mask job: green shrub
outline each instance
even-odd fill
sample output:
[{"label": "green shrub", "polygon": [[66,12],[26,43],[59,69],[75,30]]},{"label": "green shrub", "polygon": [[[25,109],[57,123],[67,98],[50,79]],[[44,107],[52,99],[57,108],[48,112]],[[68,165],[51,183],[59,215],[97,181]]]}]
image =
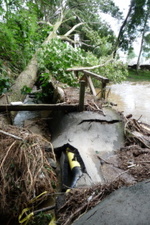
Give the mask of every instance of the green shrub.
[{"label": "green shrub", "polygon": [[2,95],[2,94],[7,92],[11,85],[11,83],[10,78],[6,77],[3,76],[5,75],[1,75],[0,78],[0,95]]}]

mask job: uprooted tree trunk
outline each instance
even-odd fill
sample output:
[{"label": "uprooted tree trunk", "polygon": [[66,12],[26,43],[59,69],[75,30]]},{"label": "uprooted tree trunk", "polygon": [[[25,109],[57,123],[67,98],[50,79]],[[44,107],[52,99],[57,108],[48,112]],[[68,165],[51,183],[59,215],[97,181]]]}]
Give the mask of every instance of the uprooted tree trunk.
[{"label": "uprooted tree trunk", "polygon": [[21,94],[21,91],[20,91],[23,86],[26,86],[32,88],[36,80],[36,77],[38,69],[38,65],[36,57],[36,53],[32,58],[27,66],[24,71],[23,70],[15,81],[14,85],[11,88],[10,92],[9,92],[1,97],[0,100],[0,104],[6,104],[12,101],[23,101],[25,96]]},{"label": "uprooted tree trunk", "polygon": [[[37,79],[38,64],[37,60],[37,56],[38,52],[42,49],[39,48],[35,53],[30,61],[24,71],[22,71],[16,80],[14,85],[11,88],[11,92],[10,92],[6,95],[2,96],[0,99],[0,104],[7,104],[8,102],[17,101],[23,101],[25,97],[21,92],[21,89],[25,86],[32,88],[34,84]],[[63,40],[67,40],[67,37],[79,26],[83,24],[84,23],[81,23],[77,24],[68,31],[65,35],[61,36],[57,35],[57,32],[63,21],[63,15],[61,15],[61,16],[57,22],[53,25],[53,31],[51,31],[46,39],[40,46],[45,45],[51,42],[52,39],[56,38],[60,38]]]},{"label": "uprooted tree trunk", "polygon": [[[37,58],[37,53],[41,50],[39,49],[38,49],[28,64],[24,71],[21,72],[21,73],[16,80],[14,85],[12,86],[11,91],[8,95],[9,95],[9,101],[20,101],[24,100],[25,96],[21,94],[21,91],[20,91],[23,86],[26,86],[32,88],[37,78],[38,65]],[[46,40],[45,40],[43,44],[46,44],[50,42],[52,38],[56,37],[56,32],[60,25],[61,25],[62,21],[61,19],[58,24],[58,22],[57,21],[53,28],[53,31],[51,32],[50,33]],[[8,103],[8,98],[5,97],[7,96],[3,96],[0,100],[0,102],[1,104]]]}]

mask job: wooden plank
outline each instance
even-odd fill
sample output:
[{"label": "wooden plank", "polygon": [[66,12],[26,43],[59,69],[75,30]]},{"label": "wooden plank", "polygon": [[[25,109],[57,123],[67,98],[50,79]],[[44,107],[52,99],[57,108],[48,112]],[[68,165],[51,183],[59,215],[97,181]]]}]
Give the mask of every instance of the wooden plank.
[{"label": "wooden plank", "polygon": [[97,94],[93,84],[92,80],[90,76],[87,76],[87,81],[88,79],[89,86],[93,95],[96,96]]},{"label": "wooden plank", "polygon": [[109,79],[107,78],[94,73],[86,70],[83,70],[83,73],[89,76],[94,77],[94,78],[99,80],[103,82],[104,81],[106,83],[110,82],[109,81]]},{"label": "wooden plank", "polygon": [[79,106],[78,104],[66,104],[63,103],[59,104],[28,104],[14,105],[8,104],[0,105],[0,112],[9,111],[40,111],[44,110],[57,111],[77,111]]},{"label": "wooden plank", "polygon": [[78,78],[79,71],[74,71],[75,77]]},{"label": "wooden plank", "polygon": [[106,82],[102,82],[102,90],[101,88],[102,91],[101,98],[104,98],[105,100],[106,88]]},{"label": "wooden plank", "polygon": [[79,102],[79,111],[81,111],[79,112],[84,111],[84,103],[85,89],[86,82],[83,80],[81,80],[80,83],[80,89]]}]

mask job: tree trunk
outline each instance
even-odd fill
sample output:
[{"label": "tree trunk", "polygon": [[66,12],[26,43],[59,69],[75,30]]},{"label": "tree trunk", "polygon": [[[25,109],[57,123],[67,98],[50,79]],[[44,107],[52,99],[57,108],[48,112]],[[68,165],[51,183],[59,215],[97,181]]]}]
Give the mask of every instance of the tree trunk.
[{"label": "tree trunk", "polygon": [[123,30],[127,23],[129,17],[132,11],[132,7],[134,6],[134,0],[132,0],[131,3],[131,4],[126,17],[124,21],[123,22],[122,26],[120,28],[118,36],[116,42],[113,54],[113,58],[117,57],[116,56],[116,53],[120,44],[120,39],[123,34]]},{"label": "tree trunk", "polygon": [[21,94],[21,88],[24,86],[28,86],[26,87],[32,88],[36,80],[38,68],[38,62],[37,64],[36,54],[35,54],[30,61],[28,65],[22,73],[21,71],[21,73],[16,80],[15,84],[11,87],[12,91],[10,94],[10,100],[13,101],[20,101],[24,100],[25,96]]},{"label": "tree trunk", "polygon": [[150,11],[150,8],[148,8],[145,18],[144,22],[144,26],[142,34],[141,42],[140,49],[137,62],[136,69],[139,70],[140,68],[140,61],[143,48],[144,38],[146,31],[146,27],[149,15]]},{"label": "tree trunk", "polygon": [[[0,99],[0,104],[6,104],[15,101],[23,101],[25,97],[26,96],[21,94],[21,89],[25,86],[32,88],[37,78],[38,65],[37,58],[37,53],[41,50],[39,49],[38,49],[28,64],[24,71],[21,72],[21,73],[16,80],[14,85],[11,88],[11,92],[10,92],[6,95],[2,96]],[[58,21],[57,21],[53,27],[53,31],[49,33],[48,37],[46,39],[43,43],[42,45],[47,44],[54,38],[57,36],[57,31],[62,22],[62,16],[61,19]]]}]

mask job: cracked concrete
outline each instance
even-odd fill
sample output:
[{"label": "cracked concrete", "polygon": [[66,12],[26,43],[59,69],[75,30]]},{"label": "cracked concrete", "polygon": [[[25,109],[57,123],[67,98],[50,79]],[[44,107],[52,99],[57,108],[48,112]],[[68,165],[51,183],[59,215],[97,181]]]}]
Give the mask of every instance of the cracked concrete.
[{"label": "cracked concrete", "polygon": [[[60,147],[68,143],[74,147],[77,148],[84,162],[88,175],[92,179],[91,183],[96,184],[100,182],[103,183],[103,178],[102,178],[99,158],[96,156],[106,154],[108,155],[113,154],[114,151],[119,149],[123,146],[124,142],[123,127],[122,122],[117,122],[110,124],[110,121],[117,121],[121,119],[119,115],[114,110],[108,109],[104,109],[104,115],[96,112],[91,112],[87,111],[78,113],[58,114],[54,113],[52,122],[50,120],[50,128],[52,136],[52,143],[55,149],[56,148]],[[103,121],[104,119],[104,123],[98,121]],[[87,122],[81,122],[85,120]],[[91,120],[89,122],[86,120]]]}]

